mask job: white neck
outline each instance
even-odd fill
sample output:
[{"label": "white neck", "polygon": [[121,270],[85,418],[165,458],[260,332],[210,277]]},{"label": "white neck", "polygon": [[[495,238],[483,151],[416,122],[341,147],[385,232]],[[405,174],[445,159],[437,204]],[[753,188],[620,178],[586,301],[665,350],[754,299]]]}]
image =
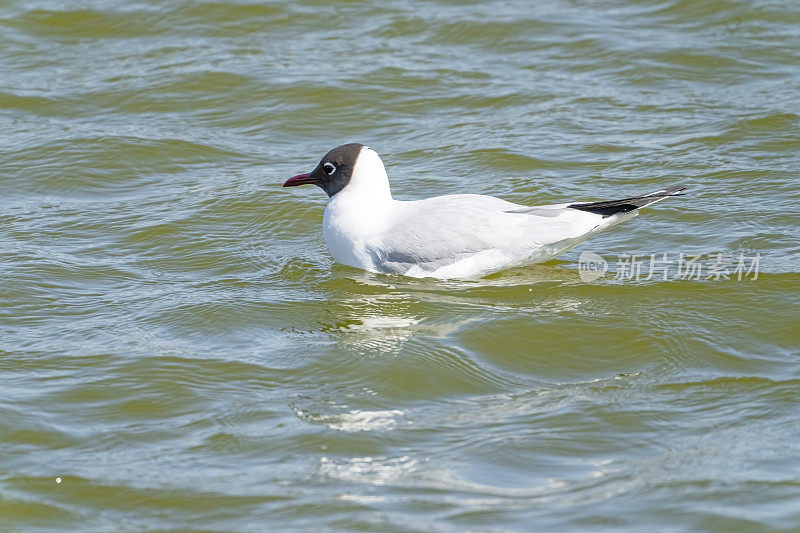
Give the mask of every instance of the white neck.
[{"label": "white neck", "polygon": [[376,152],[364,145],[357,158],[348,184],[330,200],[344,197],[338,200],[342,201],[346,198],[347,203],[356,202],[363,202],[369,204],[384,204],[392,200],[388,177],[382,161]]}]

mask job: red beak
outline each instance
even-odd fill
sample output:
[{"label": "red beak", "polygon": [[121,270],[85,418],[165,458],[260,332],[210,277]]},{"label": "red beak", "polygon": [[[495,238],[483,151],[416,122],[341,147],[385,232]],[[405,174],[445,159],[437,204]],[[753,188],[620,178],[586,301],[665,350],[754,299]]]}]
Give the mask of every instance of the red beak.
[{"label": "red beak", "polygon": [[289,187],[302,185],[307,184],[317,184],[317,179],[313,178],[308,174],[301,174],[293,177],[289,179],[284,183],[283,187]]}]

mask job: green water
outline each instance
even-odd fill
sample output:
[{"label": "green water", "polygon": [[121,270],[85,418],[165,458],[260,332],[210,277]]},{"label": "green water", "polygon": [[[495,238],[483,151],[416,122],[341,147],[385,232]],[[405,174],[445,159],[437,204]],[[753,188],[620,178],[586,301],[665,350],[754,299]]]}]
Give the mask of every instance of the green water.
[{"label": "green water", "polygon": [[[800,207],[800,3],[793,0],[631,0],[461,3],[444,0],[273,3],[166,1],[0,0],[0,252],[0,531],[202,530],[207,531],[328,530],[411,531],[797,531],[800,527]],[[457,192],[492,194],[522,204],[611,199],[679,183],[691,185],[690,195],[665,201],[554,261],[473,281],[418,280],[370,274],[332,263],[320,232],[325,195],[317,188],[281,189],[286,177],[310,170],[327,150],[346,141],[368,143],[384,157],[396,197],[410,199]],[[758,278],[617,278],[619,254],[760,256]],[[590,250],[610,260],[611,272],[591,284],[580,281],[579,253]]]}]

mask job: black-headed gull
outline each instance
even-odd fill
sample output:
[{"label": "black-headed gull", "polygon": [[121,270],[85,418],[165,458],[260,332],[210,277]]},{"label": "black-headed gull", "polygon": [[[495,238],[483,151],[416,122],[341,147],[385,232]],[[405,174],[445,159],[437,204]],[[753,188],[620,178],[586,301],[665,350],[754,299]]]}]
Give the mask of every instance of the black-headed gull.
[{"label": "black-headed gull", "polygon": [[544,261],[563,253],[596,233],[636,216],[640,208],[677,194],[687,187],[673,186],[643,195],[613,201],[532,206],[524,206],[486,195],[468,194],[447,195],[412,201],[400,201],[392,198],[388,177],[382,161],[376,152],[364,145],[353,143],[337,147],[327,153],[312,172],[292,177],[284,183],[284,187],[313,184],[322,188],[329,196],[323,219],[323,234],[329,250],[336,262],[373,272],[402,274],[410,277],[458,278],[475,278],[500,270]]}]

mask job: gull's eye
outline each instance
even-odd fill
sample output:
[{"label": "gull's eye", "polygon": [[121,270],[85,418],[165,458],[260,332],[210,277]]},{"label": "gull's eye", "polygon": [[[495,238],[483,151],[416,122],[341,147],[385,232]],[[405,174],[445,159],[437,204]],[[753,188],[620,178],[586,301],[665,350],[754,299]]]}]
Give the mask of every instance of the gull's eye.
[{"label": "gull's eye", "polygon": [[326,174],[330,176],[331,175],[335,173],[337,169],[335,165],[331,162],[327,162],[323,165],[323,169]]}]

